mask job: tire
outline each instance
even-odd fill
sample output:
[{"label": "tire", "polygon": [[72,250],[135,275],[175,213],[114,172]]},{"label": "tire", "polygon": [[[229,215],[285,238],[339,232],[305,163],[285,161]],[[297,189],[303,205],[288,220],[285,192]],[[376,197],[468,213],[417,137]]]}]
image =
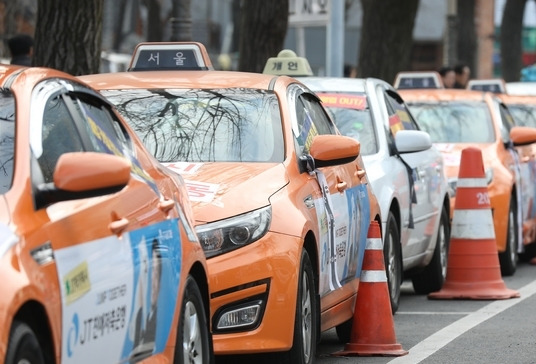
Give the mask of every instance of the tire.
[{"label": "tire", "polygon": [[518,259],[517,251],[518,243],[518,224],[517,207],[515,201],[515,196],[512,196],[511,199],[508,217],[508,221],[506,243],[506,248],[504,252],[499,253],[499,258],[501,273],[504,276],[512,276],[516,271]]},{"label": "tire", "polygon": [[412,277],[412,281],[415,293],[418,294],[426,294],[440,290],[446,278],[447,268],[448,252],[450,240],[450,236],[449,215],[444,207],[441,212],[437,235],[436,244],[432,259],[422,272]]},{"label": "tire", "polygon": [[180,314],[175,353],[174,363],[205,364],[214,362],[211,340],[207,322],[205,308],[199,288],[195,280],[192,276],[188,276]]},{"label": "tire", "polygon": [[14,321],[11,329],[8,343],[5,364],[12,364],[27,363],[32,364],[44,364],[44,354],[40,345],[37,337],[28,325],[19,321]]},{"label": "tire", "polygon": [[306,250],[302,250],[297,297],[296,313],[294,327],[293,347],[287,352],[281,353],[271,362],[285,364],[312,364],[315,360],[317,337],[317,309],[316,297],[313,271],[309,256]]},{"label": "tire", "polygon": [[388,287],[392,312],[394,314],[398,309],[400,299],[402,279],[403,271],[402,266],[400,237],[399,228],[393,213],[390,210],[388,217],[386,227],[383,250]]}]

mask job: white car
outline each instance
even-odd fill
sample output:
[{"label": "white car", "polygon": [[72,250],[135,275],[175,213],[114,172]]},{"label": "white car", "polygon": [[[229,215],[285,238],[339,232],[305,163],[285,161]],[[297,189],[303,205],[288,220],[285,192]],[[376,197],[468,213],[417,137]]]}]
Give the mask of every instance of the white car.
[{"label": "white car", "polygon": [[355,138],[361,142],[361,151],[369,180],[380,204],[384,242],[384,253],[392,311],[397,312],[401,283],[404,278],[411,278],[415,292],[419,294],[426,294],[440,289],[446,276],[450,227],[450,210],[448,182],[445,176],[442,155],[432,145],[429,135],[420,130],[401,97],[391,85],[381,80],[372,78],[361,79],[351,78],[299,77],[303,82],[321,98],[325,107],[331,114],[338,128],[344,134]]}]

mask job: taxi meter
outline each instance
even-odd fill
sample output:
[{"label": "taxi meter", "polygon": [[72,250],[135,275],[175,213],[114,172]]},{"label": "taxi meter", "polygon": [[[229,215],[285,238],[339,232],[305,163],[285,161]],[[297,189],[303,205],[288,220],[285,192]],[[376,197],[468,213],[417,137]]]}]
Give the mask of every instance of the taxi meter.
[{"label": "taxi meter", "polygon": [[412,71],[408,72],[401,72],[396,75],[394,83],[394,87],[397,89],[434,89],[443,88],[443,84],[440,76],[438,72],[433,71],[421,72],[415,72]]},{"label": "taxi meter", "polygon": [[169,70],[213,70],[212,64],[204,45],[197,42],[145,42],[137,45],[127,71]]},{"label": "taxi meter", "polygon": [[488,79],[486,80],[471,80],[468,82],[467,89],[474,90],[490,92],[497,93],[506,93],[506,89],[504,80],[500,79]]},{"label": "taxi meter", "polygon": [[294,77],[303,76],[313,76],[313,73],[307,58],[297,56],[295,52],[289,49],[284,49],[279,52],[277,57],[270,57],[266,63],[263,72],[264,74],[279,75],[285,75]]}]

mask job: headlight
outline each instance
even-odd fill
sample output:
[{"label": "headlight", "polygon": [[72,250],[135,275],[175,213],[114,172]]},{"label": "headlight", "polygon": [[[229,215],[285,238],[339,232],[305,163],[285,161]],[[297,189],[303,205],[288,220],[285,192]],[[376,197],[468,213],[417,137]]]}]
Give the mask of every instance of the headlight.
[{"label": "headlight", "polygon": [[269,206],[245,214],[232,217],[232,218],[203,225],[197,226],[196,230],[199,240],[207,258],[222,254],[244,246],[253,242],[261,238],[268,230],[271,220],[271,207]]}]

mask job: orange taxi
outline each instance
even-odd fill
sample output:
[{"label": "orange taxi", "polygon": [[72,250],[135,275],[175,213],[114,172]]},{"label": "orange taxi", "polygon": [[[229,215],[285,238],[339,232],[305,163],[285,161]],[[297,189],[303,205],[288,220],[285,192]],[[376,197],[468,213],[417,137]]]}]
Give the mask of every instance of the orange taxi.
[{"label": "orange taxi", "polygon": [[[406,102],[421,128],[429,133],[433,143],[443,152],[447,173],[451,186],[455,190],[462,150],[468,146],[481,147],[494,221],[495,234],[502,275],[513,275],[516,269],[519,253],[525,249],[522,242],[527,243],[530,239],[521,235],[528,232],[521,229],[527,218],[521,211],[522,202],[533,198],[534,191],[526,195],[533,184],[532,180],[527,180],[522,172],[521,161],[514,146],[536,141],[536,130],[527,132],[515,126],[508,109],[494,93],[481,91],[446,89],[421,89],[417,90],[400,90],[400,94]],[[454,207],[454,197],[452,197],[450,206]]]},{"label": "orange taxi", "polygon": [[181,43],[142,43],[136,48],[129,72],[82,76],[83,80],[97,89],[114,104],[159,161],[182,174],[187,183],[196,221],[196,231],[208,258],[211,316],[215,354],[239,354],[273,352],[277,363],[313,363],[320,331],[337,327],[343,341],[348,343],[355,303],[370,220],[381,221],[378,203],[370,188],[360,155],[360,143],[339,133],[315,94],[297,80],[289,77],[237,72],[214,71],[203,45],[193,42]]},{"label": "orange taxi", "polygon": [[[526,183],[522,185],[526,192],[522,195],[530,197],[522,201],[522,210],[524,218],[523,229],[524,243],[532,245],[527,246],[525,258],[533,258],[536,254],[536,244],[531,244],[536,241],[536,192],[535,188],[536,182],[536,145],[529,139],[527,143],[519,143],[523,145],[516,146],[521,160],[521,172],[524,176],[525,180],[533,181],[533,183]],[[512,95],[503,93],[498,96],[507,106],[511,113],[515,124],[524,128],[519,131],[519,138],[528,137],[534,132],[533,128],[536,128],[536,96],[524,95]]]},{"label": "orange taxi", "polygon": [[206,259],[193,228],[192,211],[182,178],[156,161],[144,148],[135,134],[102,96],[72,76],[50,69],[0,65],[0,121],[1,125],[0,162],[0,277],[1,283],[0,306],[0,361],[7,364],[34,363],[111,363],[139,361],[154,362],[210,362],[212,354],[208,317],[208,290]]}]

